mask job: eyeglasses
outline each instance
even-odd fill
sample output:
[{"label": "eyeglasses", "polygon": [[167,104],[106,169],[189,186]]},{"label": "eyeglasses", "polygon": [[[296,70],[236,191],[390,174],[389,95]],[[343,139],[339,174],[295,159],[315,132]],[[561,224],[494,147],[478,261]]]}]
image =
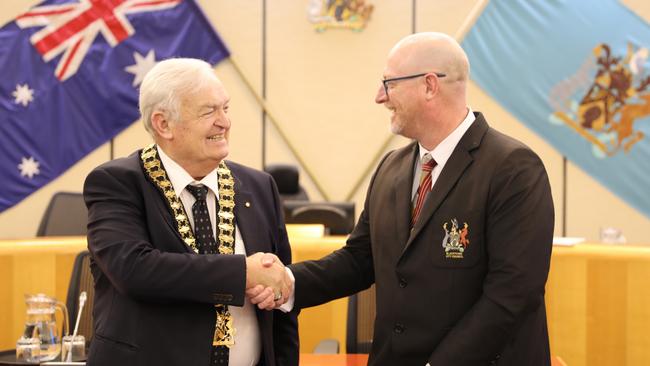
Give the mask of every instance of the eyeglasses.
[{"label": "eyeglasses", "polygon": [[[420,73],[418,74],[410,75],[406,76],[391,78],[382,80],[383,86],[386,94],[388,97],[388,83],[391,82],[410,79],[419,77],[424,76],[430,74],[430,73]],[[430,72],[434,74],[439,78],[447,77],[446,76],[446,74],[442,73],[432,72]]]}]

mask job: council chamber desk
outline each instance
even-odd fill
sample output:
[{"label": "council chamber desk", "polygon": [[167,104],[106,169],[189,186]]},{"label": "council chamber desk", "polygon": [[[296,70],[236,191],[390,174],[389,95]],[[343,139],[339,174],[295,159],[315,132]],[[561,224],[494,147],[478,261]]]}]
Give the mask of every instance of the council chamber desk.
[{"label": "council chamber desk", "polygon": [[[573,247],[554,247],[547,289],[546,301],[552,354],[562,357],[569,366],[591,365],[650,365],[650,247],[586,244],[580,244]],[[41,292],[65,301],[69,279],[75,255],[86,247],[85,237],[45,238],[23,240],[0,240],[0,350],[14,348],[16,340],[22,334],[25,316],[24,294]],[[340,299],[330,303],[303,310],[299,317],[301,352],[310,353],[319,341],[326,338],[338,339],[345,352],[345,331],[347,311],[347,299]],[[344,245],[345,237],[322,237],[318,234],[289,230],[294,261],[317,259]]]}]

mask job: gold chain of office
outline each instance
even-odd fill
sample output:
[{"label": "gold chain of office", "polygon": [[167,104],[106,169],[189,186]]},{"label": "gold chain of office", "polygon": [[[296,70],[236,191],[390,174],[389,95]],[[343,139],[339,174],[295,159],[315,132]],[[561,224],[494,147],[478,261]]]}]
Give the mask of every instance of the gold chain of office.
[{"label": "gold chain of office", "polygon": [[[140,156],[145,171],[151,180],[161,191],[166,199],[177,225],[177,229],[183,240],[194,252],[198,253],[195,237],[191,229],[187,215],[181,201],[176,195],[172,185],[160,160],[155,144],[151,144],[143,149]],[[230,171],[223,160],[217,168],[219,193],[218,234],[219,245],[218,249],[220,254],[234,254],[234,209],[235,205],[234,194],[234,180]],[[222,345],[230,347],[234,344],[234,330],[232,317],[226,305],[216,304],[215,308],[217,316],[216,325],[213,341],[213,345]]]}]

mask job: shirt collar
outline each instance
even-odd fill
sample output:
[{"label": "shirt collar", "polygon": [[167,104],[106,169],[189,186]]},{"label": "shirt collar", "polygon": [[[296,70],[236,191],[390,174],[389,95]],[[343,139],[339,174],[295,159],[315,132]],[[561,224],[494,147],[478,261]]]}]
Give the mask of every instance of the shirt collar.
[{"label": "shirt collar", "polygon": [[218,176],[217,169],[215,169],[199,181],[196,180],[181,166],[165,153],[163,149],[159,146],[157,146],[161,161],[171,182],[177,197],[180,197],[181,192],[190,184],[195,185],[202,184],[209,188],[215,195],[218,199]]},{"label": "shirt collar", "polygon": [[433,158],[436,162],[438,166],[443,167],[453,152],[460,140],[474,121],[475,117],[471,107],[468,107],[468,112],[464,120],[442,141],[431,151],[426,150],[419,142],[419,156],[421,161],[423,156],[427,153],[430,153]]}]

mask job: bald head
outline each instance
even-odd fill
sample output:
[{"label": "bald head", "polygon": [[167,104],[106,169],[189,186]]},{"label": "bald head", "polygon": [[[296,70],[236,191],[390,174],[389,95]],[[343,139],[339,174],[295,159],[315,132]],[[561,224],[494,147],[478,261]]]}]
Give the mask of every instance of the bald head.
[{"label": "bald head", "polygon": [[384,72],[384,81],[378,90],[375,99],[376,103],[384,104],[393,113],[391,117],[391,131],[406,137],[418,140],[426,149],[432,149],[458,126],[467,115],[466,91],[469,74],[469,64],[467,56],[455,39],[445,34],[429,32],[409,35],[398,42],[390,51]]},{"label": "bald head", "polygon": [[390,52],[389,57],[389,63],[394,63],[393,67],[400,69],[405,73],[436,72],[446,73],[446,82],[452,82],[457,81],[464,82],[468,80],[469,74],[469,64],[467,56],[456,40],[446,34],[433,32],[424,32],[410,35],[404,38],[397,43]]}]

